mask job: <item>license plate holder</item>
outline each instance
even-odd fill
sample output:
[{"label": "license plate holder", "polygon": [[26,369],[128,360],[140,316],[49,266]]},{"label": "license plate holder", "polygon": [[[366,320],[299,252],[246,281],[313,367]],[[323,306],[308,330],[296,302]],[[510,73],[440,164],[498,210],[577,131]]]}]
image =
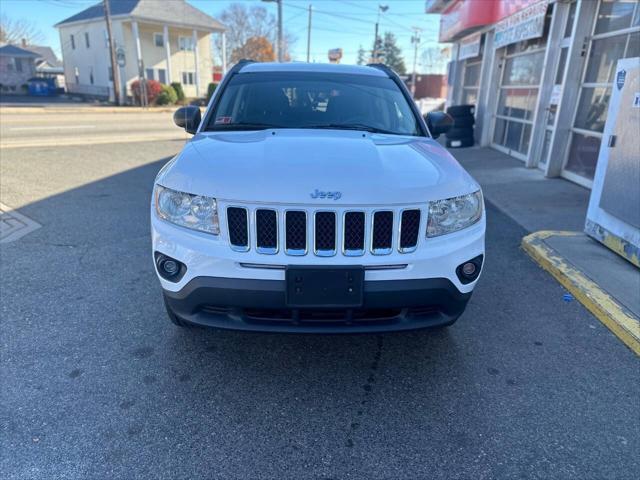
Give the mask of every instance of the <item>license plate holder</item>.
[{"label": "license plate holder", "polygon": [[334,267],[322,267],[288,266],[285,273],[286,279],[286,298],[287,306],[293,308],[353,308],[362,306],[363,302],[364,280],[364,268],[360,266]]}]

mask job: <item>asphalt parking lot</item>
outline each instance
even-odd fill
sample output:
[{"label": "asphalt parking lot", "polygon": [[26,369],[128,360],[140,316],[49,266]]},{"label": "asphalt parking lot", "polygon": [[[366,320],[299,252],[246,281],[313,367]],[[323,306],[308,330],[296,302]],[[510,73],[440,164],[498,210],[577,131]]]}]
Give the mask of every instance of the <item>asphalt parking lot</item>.
[{"label": "asphalt parking lot", "polygon": [[0,151],[0,200],[42,226],[15,241],[0,245],[1,388],[1,473],[6,479],[101,478],[298,478],[631,479],[640,477],[640,372],[638,358],[578,303],[563,301],[563,288],[528,258],[519,246],[526,230],[488,203],[487,261],[484,273],[464,316],[447,331],[355,336],[314,336],[247,334],[175,327],[166,319],[151,260],[148,205],[155,173],[182,146],[180,141],[5,149]]}]

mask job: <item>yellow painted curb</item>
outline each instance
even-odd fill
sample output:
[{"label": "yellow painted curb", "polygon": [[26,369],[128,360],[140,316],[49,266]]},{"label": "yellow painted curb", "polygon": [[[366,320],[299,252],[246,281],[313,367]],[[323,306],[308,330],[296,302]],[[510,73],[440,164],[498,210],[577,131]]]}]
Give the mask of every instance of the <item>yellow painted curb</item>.
[{"label": "yellow painted curb", "polygon": [[583,234],[578,232],[548,231],[541,231],[525,236],[522,241],[522,247],[542,268],[546,270],[555,278],[582,304],[626,345],[640,357],[640,321],[631,314],[603,289],[565,259],[554,249],[547,245],[544,240],[553,236],[577,236]]}]

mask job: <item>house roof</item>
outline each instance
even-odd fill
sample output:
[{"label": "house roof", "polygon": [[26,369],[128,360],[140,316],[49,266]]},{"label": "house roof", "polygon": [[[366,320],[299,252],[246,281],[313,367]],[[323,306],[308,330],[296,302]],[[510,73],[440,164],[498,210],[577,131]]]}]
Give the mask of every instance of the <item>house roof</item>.
[{"label": "house roof", "polygon": [[62,67],[62,63],[57,57],[51,47],[46,46],[28,45],[23,48],[32,52],[36,53],[41,60],[45,62],[50,66],[55,68],[58,67]]},{"label": "house roof", "polygon": [[7,44],[0,46],[0,55],[4,56],[19,57],[39,57],[39,55],[29,50],[21,48],[11,44]]},{"label": "house roof", "polygon": [[[224,25],[217,20],[189,4],[184,0],[109,0],[110,12],[113,17],[120,16],[127,16],[142,21],[146,20],[174,25],[182,25],[210,30],[221,31],[225,29]],[[104,18],[103,4],[100,2],[56,24],[55,27],[78,22],[90,21]]]}]

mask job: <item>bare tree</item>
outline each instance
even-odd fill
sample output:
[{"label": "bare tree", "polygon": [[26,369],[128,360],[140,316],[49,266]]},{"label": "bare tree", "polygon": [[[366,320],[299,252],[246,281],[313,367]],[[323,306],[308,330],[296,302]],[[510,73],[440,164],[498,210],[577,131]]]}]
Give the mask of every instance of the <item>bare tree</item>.
[{"label": "bare tree", "polygon": [[15,20],[11,19],[4,13],[0,17],[0,43],[20,44],[23,40],[28,44],[36,44],[41,42],[44,40],[44,36],[40,30],[36,27],[34,23],[24,19]]},{"label": "bare tree", "polygon": [[[252,38],[264,38],[272,45],[276,44],[277,26],[275,15],[269,13],[266,8],[259,6],[248,7],[244,4],[234,3],[220,13],[217,17],[227,28],[226,33],[226,42],[227,56],[233,64],[241,59],[244,52],[243,46],[247,45],[247,41]],[[295,38],[285,31],[284,40],[284,60],[290,60],[289,47],[295,42]],[[216,50],[221,51],[221,40],[216,38]]]},{"label": "bare tree", "polygon": [[422,53],[422,68],[424,73],[444,73],[446,70],[446,66],[451,57],[451,47],[444,45],[434,45],[424,49]]}]

